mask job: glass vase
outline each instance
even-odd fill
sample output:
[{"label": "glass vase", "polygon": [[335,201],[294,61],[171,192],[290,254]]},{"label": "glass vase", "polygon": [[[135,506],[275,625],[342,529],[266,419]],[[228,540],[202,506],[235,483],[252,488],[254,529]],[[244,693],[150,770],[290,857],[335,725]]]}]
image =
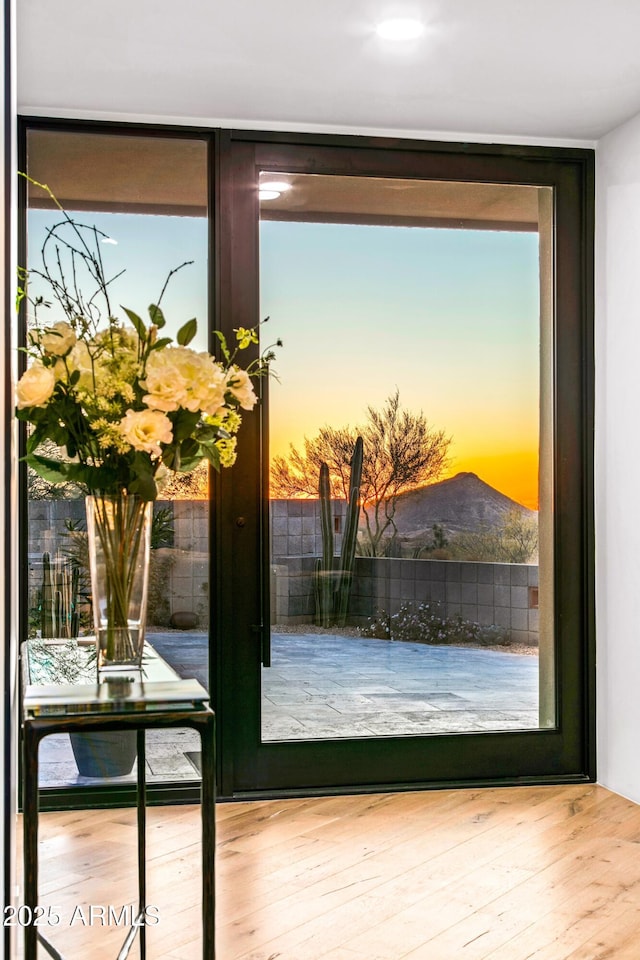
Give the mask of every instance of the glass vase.
[{"label": "glass vase", "polygon": [[119,671],[141,667],[144,642],[148,588],[152,511],[152,502],[124,492],[116,495],[95,494],[86,498],[87,531],[94,625],[97,642],[99,671]]}]

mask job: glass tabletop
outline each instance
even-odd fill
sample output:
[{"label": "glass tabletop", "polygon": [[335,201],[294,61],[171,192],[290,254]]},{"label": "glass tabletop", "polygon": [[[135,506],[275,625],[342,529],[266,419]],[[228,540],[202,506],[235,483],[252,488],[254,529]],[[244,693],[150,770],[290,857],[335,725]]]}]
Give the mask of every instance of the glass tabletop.
[{"label": "glass tabletop", "polygon": [[44,715],[123,713],[134,711],[147,712],[170,709],[196,709],[209,700],[209,694],[196,679],[182,679],[165,660],[146,642],[141,668],[98,677],[95,638],[88,637],[70,640],[53,640],[31,639],[22,644],[24,689],[23,702],[25,717]]}]

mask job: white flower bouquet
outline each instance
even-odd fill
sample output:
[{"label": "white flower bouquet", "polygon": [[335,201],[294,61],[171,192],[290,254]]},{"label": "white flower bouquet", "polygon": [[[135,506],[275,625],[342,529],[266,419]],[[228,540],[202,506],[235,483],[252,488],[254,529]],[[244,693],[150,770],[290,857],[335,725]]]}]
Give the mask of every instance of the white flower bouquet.
[{"label": "white flower bouquet", "polygon": [[[65,213],[47,187],[43,187],[61,210],[62,220],[48,230],[42,253],[43,267],[23,274],[44,280],[65,317],[47,325],[40,324],[41,309],[49,305],[42,296],[31,300],[35,318],[28,337],[29,364],[16,386],[17,417],[32,424],[27,443],[27,463],[50,483],[71,481],[92,492],[111,494],[127,492],[147,501],[157,498],[157,478],[166,470],[189,472],[205,457],[216,469],[234,464],[236,453],[236,436],[241,423],[241,410],[252,410],[257,400],[251,379],[266,372],[274,353],[263,354],[244,369],[236,363],[237,353],[258,342],[257,328],[238,328],[232,350],[218,332],[221,360],[189,346],[198,331],[195,318],[184,323],[173,339],[160,334],[166,323],[160,303],[170,277],[186,264],[170,272],[157,303],[148,307],[149,323],[124,306],[125,320],[116,319],[110,303],[110,281],[105,278],[99,242],[104,235],[94,227],[78,224]],[[64,460],[45,455],[38,449],[48,440],[65,453]],[[93,285],[85,296],[77,280],[81,272]]]},{"label": "white flower bouquet", "polygon": [[[205,458],[215,469],[232,465],[236,456],[236,435],[241,423],[241,410],[251,410],[257,401],[252,378],[267,372],[273,351],[258,356],[244,369],[236,361],[237,354],[258,342],[257,328],[237,328],[235,345],[230,349],[223,335],[218,334],[221,359],[189,347],[198,330],[195,318],[183,323],[174,338],[161,335],[166,323],[160,304],[170,278],[187,263],[171,271],[156,303],[149,305],[147,324],[133,310],[122,307],[126,319],[117,319],[111,304],[111,282],[104,273],[100,244],[105,235],[95,228],[77,223],[60,207],[49,188],[40,184],[62,213],[60,221],[48,229],[42,250],[42,268],[22,272],[22,280],[38,279],[52,295],[63,316],[46,325],[40,322],[41,309],[51,305],[42,295],[30,297],[25,289],[18,294],[34,307],[26,349],[28,364],[16,387],[16,416],[31,425],[26,448],[26,463],[50,483],[74,482],[87,492],[87,529],[95,630],[101,667],[140,664],[143,652],[152,505],[158,494],[158,479],[169,471],[190,471]],[[47,455],[52,444],[61,455]]]}]

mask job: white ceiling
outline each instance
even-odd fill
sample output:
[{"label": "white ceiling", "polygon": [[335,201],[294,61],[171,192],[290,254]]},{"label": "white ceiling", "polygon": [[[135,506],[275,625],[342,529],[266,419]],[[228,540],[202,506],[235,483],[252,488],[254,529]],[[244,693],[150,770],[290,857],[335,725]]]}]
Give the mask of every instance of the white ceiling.
[{"label": "white ceiling", "polygon": [[[277,129],[328,129],[525,141],[593,142],[640,110],[640,0],[242,0],[17,0],[17,45],[18,103],[20,112],[49,116],[129,118]],[[386,16],[419,16],[428,28],[422,39],[392,46],[374,36],[374,24]]]}]

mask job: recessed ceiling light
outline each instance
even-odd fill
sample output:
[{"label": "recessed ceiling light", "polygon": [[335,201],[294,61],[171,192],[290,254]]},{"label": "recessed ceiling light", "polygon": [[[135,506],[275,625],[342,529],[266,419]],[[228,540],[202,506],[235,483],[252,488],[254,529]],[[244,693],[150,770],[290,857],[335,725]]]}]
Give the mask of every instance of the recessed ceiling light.
[{"label": "recessed ceiling light", "polygon": [[260,183],[260,190],[275,191],[279,193],[285,192],[291,189],[291,184],[283,181],[264,181]]},{"label": "recessed ceiling light", "polygon": [[281,191],[266,189],[259,189],[259,200],[271,200],[275,199],[281,195]]},{"label": "recessed ceiling light", "polygon": [[413,19],[389,19],[378,24],[376,31],[380,37],[387,40],[398,41],[415,39],[422,35],[424,31],[424,26],[420,21]]}]

